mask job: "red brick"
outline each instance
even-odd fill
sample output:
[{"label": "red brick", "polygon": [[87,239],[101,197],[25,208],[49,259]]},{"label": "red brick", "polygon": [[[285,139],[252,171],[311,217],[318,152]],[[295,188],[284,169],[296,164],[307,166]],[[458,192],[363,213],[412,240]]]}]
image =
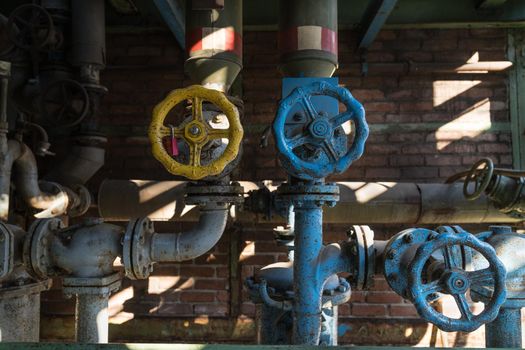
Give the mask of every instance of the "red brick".
[{"label": "red brick", "polygon": [[461,165],[461,158],[454,155],[435,155],[431,156],[427,156],[426,159],[426,164],[428,165],[445,166],[450,166]]},{"label": "red brick", "polygon": [[199,266],[184,266],[186,267],[180,269],[180,273],[182,277],[213,277],[215,274],[215,269],[211,267]]},{"label": "red brick", "polygon": [[398,304],[394,305],[390,305],[389,308],[389,312],[390,316],[399,317],[418,317],[418,314],[414,306],[409,304]]},{"label": "red brick", "polygon": [[364,171],[366,172],[365,173],[367,178],[377,178],[393,180],[399,178],[400,174],[400,170],[399,169],[391,168],[369,168]]},{"label": "red brick", "polygon": [[193,291],[184,291],[180,293],[180,301],[183,302],[213,302],[215,299],[215,292],[213,291],[207,292],[201,291],[197,291],[191,290]]},{"label": "red brick", "polygon": [[366,302],[368,303],[379,304],[384,304],[399,303],[403,301],[403,298],[402,298],[394,292],[368,292],[366,298]]},{"label": "red brick", "polygon": [[384,305],[370,304],[359,304],[356,303],[352,304],[352,315],[355,316],[369,316],[376,317],[385,316],[386,314],[386,306]]},{"label": "red brick", "polygon": [[497,144],[493,143],[495,144],[479,144],[478,147],[478,151],[482,153],[509,153],[510,151],[510,146],[506,144]]},{"label": "red brick", "polygon": [[194,289],[205,290],[224,290],[229,289],[228,285],[228,281],[224,279],[197,279],[194,285]]}]

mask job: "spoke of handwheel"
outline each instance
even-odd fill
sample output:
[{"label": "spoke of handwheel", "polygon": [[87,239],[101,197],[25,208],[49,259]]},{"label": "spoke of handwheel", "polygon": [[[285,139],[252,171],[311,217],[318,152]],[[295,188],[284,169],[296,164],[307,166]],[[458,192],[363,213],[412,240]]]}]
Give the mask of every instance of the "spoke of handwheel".
[{"label": "spoke of handwheel", "polygon": [[440,292],[442,289],[440,285],[438,280],[422,285],[421,291],[425,296],[430,294]]},{"label": "spoke of handwheel", "polygon": [[208,135],[210,139],[219,139],[228,138],[229,136],[229,129],[209,129],[208,131]]},{"label": "spoke of handwheel", "polygon": [[190,143],[189,145],[190,151],[190,161],[189,165],[194,166],[199,166],[201,165],[200,160],[201,160],[201,156],[202,146],[199,144],[194,143]]},{"label": "spoke of handwheel", "polygon": [[28,27],[33,26],[31,25],[33,24],[19,16],[15,16],[14,19],[15,22],[21,22],[19,23],[23,24]]},{"label": "spoke of handwheel", "polygon": [[305,96],[303,96],[303,98],[301,100],[302,103],[306,112],[307,117],[309,117],[310,121],[313,121],[317,116],[317,112],[315,108],[311,102],[309,97]]},{"label": "spoke of handwheel", "polygon": [[472,319],[473,315],[471,311],[465,296],[464,294],[453,294],[454,298],[459,309],[463,317],[470,321]]},{"label": "spoke of handwheel", "polygon": [[468,273],[468,277],[471,285],[481,285],[492,284],[494,280],[493,275],[491,270],[487,268],[487,269],[480,270],[469,272]]},{"label": "spoke of handwheel", "polygon": [[334,127],[340,126],[341,125],[348,121],[352,117],[353,113],[352,111],[345,111],[329,119]]},{"label": "spoke of handwheel", "polygon": [[289,139],[286,141],[288,145],[292,150],[307,143],[308,139],[309,138],[303,135],[300,135],[300,136]]},{"label": "spoke of handwheel", "polygon": [[338,160],[338,156],[337,153],[333,147],[332,143],[330,141],[326,140],[324,140],[322,144],[323,149],[327,156],[333,160],[331,161],[336,161]]},{"label": "spoke of handwheel", "polygon": [[62,120],[67,109],[67,107],[66,105],[62,105],[62,106],[58,112],[57,115],[56,119],[57,121],[61,121]]},{"label": "spoke of handwheel", "polygon": [[446,246],[442,248],[444,260],[445,265],[447,269],[450,269],[455,266],[453,254],[451,250],[451,246],[447,246],[449,245]]},{"label": "spoke of handwheel", "polygon": [[204,122],[203,117],[202,107],[203,101],[202,99],[198,97],[194,97],[192,100],[192,114],[193,120]]},{"label": "spoke of handwheel", "polygon": [[[171,137],[172,133],[171,127],[161,126],[159,133],[161,137]],[[173,136],[179,138],[183,138],[184,134],[184,130],[182,129],[177,128],[173,128]]]}]

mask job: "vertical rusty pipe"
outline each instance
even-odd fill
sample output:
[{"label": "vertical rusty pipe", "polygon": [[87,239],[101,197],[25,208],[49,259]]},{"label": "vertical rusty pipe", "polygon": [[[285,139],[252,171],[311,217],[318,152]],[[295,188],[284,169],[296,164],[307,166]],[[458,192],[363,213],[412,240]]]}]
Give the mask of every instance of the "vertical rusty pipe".
[{"label": "vertical rusty pipe", "polygon": [[522,348],[522,338],[521,315],[521,308],[510,308],[502,307],[496,319],[486,325],[486,331],[485,336],[487,348]]},{"label": "vertical rusty pipe", "polygon": [[227,92],[242,68],[242,0],[225,0],[223,9],[211,8],[203,8],[193,9],[192,0],[188,2],[186,26],[186,43],[188,58],[185,63],[185,70],[193,82],[223,92]]},{"label": "vertical rusty pipe", "polygon": [[75,315],[76,341],[80,343],[108,343],[109,316],[108,309],[109,295],[95,294],[77,294],[76,309]]},{"label": "vertical rusty pipe", "polygon": [[279,68],[283,75],[289,77],[331,77],[338,67],[337,10],[337,0],[288,0],[281,2],[279,25],[279,48],[281,55],[281,64]]},{"label": "vertical rusty pipe", "polygon": [[294,271],[294,296],[293,315],[294,319],[293,338],[293,344],[297,345],[299,344],[318,345],[321,331],[321,309],[322,287],[319,280],[317,261],[322,248],[322,218],[323,212],[321,207],[313,203],[309,203],[301,206],[295,206],[295,247],[293,271]]}]

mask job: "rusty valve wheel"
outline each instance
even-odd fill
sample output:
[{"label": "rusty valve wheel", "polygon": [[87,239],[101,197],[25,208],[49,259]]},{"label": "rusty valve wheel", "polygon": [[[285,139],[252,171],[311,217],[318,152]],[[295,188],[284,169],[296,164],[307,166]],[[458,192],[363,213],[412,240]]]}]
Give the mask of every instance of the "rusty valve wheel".
[{"label": "rusty valve wheel", "polygon": [[26,50],[35,49],[42,49],[54,40],[55,32],[52,17],[43,7],[32,4],[27,4],[18,7],[13,11],[9,17],[7,25],[7,32],[11,41],[18,47]]},{"label": "rusty valve wheel", "polygon": [[[494,320],[498,315],[499,310],[506,299],[506,269],[497,256],[493,247],[487,243],[482,242],[473,235],[464,231],[458,232],[447,232],[440,234],[433,234],[430,240],[422,244],[418,249],[408,269],[408,286],[409,296],[421,317],[437,326],[444,331],[458,331],[471,332],[483,325]],[[488,262],[488,267],[482,270],[466,271],[454,259],[452,250],[453,246],[466,246],[480,253]],[[475,315],[470,309],[466,296],[471,286],[480,286],[488,285],[493,286],[493,293],[481,314]],[[438,293],[445,293],[453,296],[461,314],[459,319],[448,317],[434,309],[430,304]],[[442,271],[439,278],[424,283],[422,279],[424,268],[431,255],[437,251],[442,251],[444,259]]]},{"label": "rusty valve wheel", "polygon": [[[238,155],[243,135],[243,130],[240,120],[238,109],[227,98],[223,93],[196,85],[172,91],[169,95],[154,108],[152,119],[149,130],[149,136],[154,157],[163,164],[167,171],[174,175],[180,175],[192,180],[198,180],[210,176],[219,175]],[[186,100],[191,100],[192,117],[189,123],[177,127],[164,125],[165,120],[171,110],[178,104]],[[203,101],[209,101],[220,109],[229,121],[229,129],[218,129],[211,127],[204,117],[203,108]],[[227,139],[228,143],[223,153],[208,164],[201,164],[202,150],[209,141],[216,139]],[[176,152],[169,153],[162,140],[169,137],[173,147],[177,140],[183,140],[189,145],[189,164],[181,164],[171,156]]]},{"label": "rusty valve wheel", "polygon": [[[484,158],[474,164],[465,178],[463,188],[463,193],[466,199],[471,200],[475,200],[480,197],[482,193],[486,190],[492,178],[494,171],[494,165],[491,159],[488,158]],[[474,185],[474,189],[471,193],[469,190],[469,187],[472,182]]]},{"label": "rusty valve wheel", "polygon": [[66,79],[53,82],[45,88],[40,101],[40,110],[44,125],[58,127],[71,127],[80,123],[85,117],[89,109],[89,96],[85,88],[79,82],[72,80]]}]

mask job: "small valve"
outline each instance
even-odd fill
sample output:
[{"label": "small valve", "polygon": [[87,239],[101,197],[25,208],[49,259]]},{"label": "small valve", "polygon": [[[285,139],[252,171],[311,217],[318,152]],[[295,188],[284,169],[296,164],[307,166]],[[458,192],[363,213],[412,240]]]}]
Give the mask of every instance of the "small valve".
[{"label": "small valve", "polygon": [[[452,228],[448,227],[441,227],[436,231],[425,229],[408,229],[399,233],[390,239],[384,251],[384,271],[386,279],[390,286],[396,293],[413,302],[420,316],[445,331],[458,331],[471,332],[483,325],[494,320],[497,316],[500,308],[506,299],[506,270],[492,246],[483,242],[471,234],[456,226]],[[477,315],[472,312],[468,303],[466,294],[470,292],[471,287],[488,286],[493,292],[483,311]],[[461,318],[454,318],[446,316],[432,307],[431,303],[438,299],[445,294],[452,295],[461,314]],[[488,267],[474,271],[468,271],[464,251],[476,252],[484,257],[488,263]]]},{"label": "small valve", "polygon": [[[364,147],[369,131],[365,118],[365,111],[363,107],[350,93],[347,89],[329,84],[321,81],[313,83],[307,86],[297,88],[281,101],[277,114],[273,123],[273,133],[282,164],[292,176],[305,180],[313,180],[323,178],[331,174],[344,172],[352,162],[360,158],[364,151]],[[345,105],[347,110],[334,116],[327,115],[324,111],[318,111],[310,99],[314,96],[328,96],[336,99]],[[296,135],[287,135],[287,119],[292,108],[298,104],[303,107],[304,113],[295,115],[294,125],[300,124],[302,130]],[[354,124],[354,138],[351,146],[346,148],[346,136],[341,131],[342,125],[351,120]]]},{"label": "small valve", "polygon": [[[192,180],[199,180],[204,178],[223,174],[227,165],[234,161],[239,153],[243,132],[238,110],[223,93],[195,85],[182,89],[174,90],[162,101],[154,109],[149,131],[149,136],[154,157],[173,175],[180,175]],[[164,121],[171,110],[177,105],[186,100],[192,100],[191,108],[192,112],[191,118],[179,126],[164,125]],[[213,128],[214,123],[207,120],[203,111],[203,101],[211,102],[224,114],[228,122],[228,128]],[[203,161],[204,154],[208,152],[207,146],[220,139],[226,139],[228,142],[220,155],[213,155],[209,161]],[[178,156],[182,153],[178,141],[183,141],[188,154],[187,164],[182,163]],[[168,142],[163,141],[167,138]]]}]

